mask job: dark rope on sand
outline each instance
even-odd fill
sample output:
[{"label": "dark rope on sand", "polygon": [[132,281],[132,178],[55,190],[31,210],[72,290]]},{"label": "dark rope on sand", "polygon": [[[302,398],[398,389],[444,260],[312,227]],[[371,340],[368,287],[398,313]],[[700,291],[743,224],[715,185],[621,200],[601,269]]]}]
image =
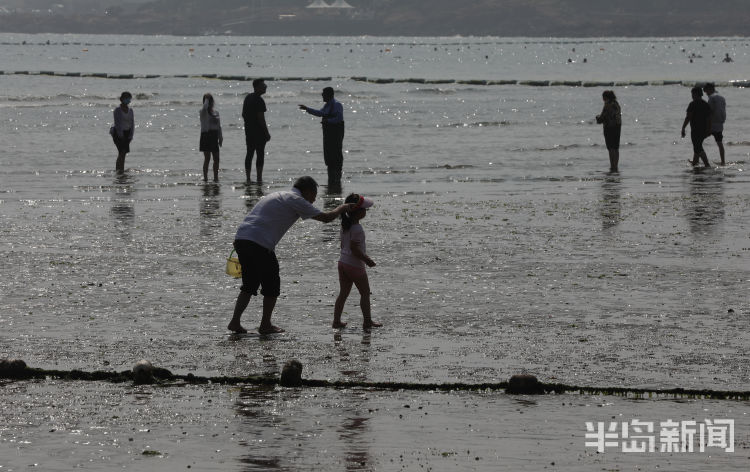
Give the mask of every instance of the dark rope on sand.
[{"label": "dark rope on sand", "polygon": [[23,361],[14,361],[2,360],[0,364],[0,379],[16,380],[47,379],[59,379],[71,381],[96,381],[120,383],[151,384],[170,386],[177,384],[206,384],[304,387],[338,389],[360,388],[382,390],[429,391],[473,391],[478,392],[504,390],[507,394],[557,394],[572,393],[598,395],[613,395],[639,398],[670,397],[701,399],[737,400],[750,401],[750,391],[726,391],[710,389],[686,389],[682,388],[656,389],[621,387],[594,387],[540,382],[532,375],[518,375],[505,382],[471,384],[467,383],[446,383],[382,382],[303,379],[297,374],[301,374],[301,365],[297,362],[298,367],[290,378],[287,374],[288,363],[280,377],[270,376],[197,376],[191,373],[185,375],[175,374],[166,369],[154,367],[147,363],[147,368],[130,370],[118,372],[107,371],[53,370],[27,367]]}]

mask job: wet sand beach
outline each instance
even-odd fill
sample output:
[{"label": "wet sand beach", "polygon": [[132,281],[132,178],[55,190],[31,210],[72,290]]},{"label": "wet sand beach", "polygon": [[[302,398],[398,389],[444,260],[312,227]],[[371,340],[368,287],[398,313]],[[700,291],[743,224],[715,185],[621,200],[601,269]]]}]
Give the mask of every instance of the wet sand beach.
[{"label": "wet sand beach", "polygon": [[[374,317],[385,326],[364,334],[355,298],[345,307],[346,330],[331,330],[339,244],[337,223],[297,222],[278,246],[282,288],[273,321],[288,331],[268,338],[225,331],[240,284],[223,272],[237,225],[262,195],[289,188],[294,178],[305,174],[326,182],[319,125],[295,107],[318,100],[323,83],[297,80],[269,82],[267,117],[271,133],[263,184],[244,183],[244,140],[240,110],[249,82],[180,76],[185,64],[164,60],[162,79],[113,79],[16,74],[4,76],[0,105],[7,117],[0,125],[7,151],[0,159],[0,257],[0,358],[22,358],[31,368],[123,371],[144,358],[175,373],[211,376],[278,375],[285,361],[300,359],[304,378],[369,382],[467,383],[498,382],[526,372],[546,382],[599,387],[674,388],[748,391],[747,334],[750,234],[746,169],[750,156],[748,90],[727,85],[747,72],[740,65],[717,87],[728,103],[727,166],[695,171],[687,163],[693,148],[678,136],[691,90],[683,85],[614,86],[624,111],[620,174],[610,174],[600,126],[595,124],[603,87],[463,84],[377,83],[352,80],[349,62],[329,65],[333,85],[345,106],[344,181],[341,194],[321,187],[316,205],[330,210],[352,191],[376,200],[365,221],[369,252],[379,265],[370,271]],[[629,398],[583,394],[516,396],[499,391],[435,392],[178,384],[140,385],[53,380],[0,381],[0,465],[6,470],[134,469],[263,470],[746,470],[750,405],[747,401],[660,397]],[[696,420],[734,418],[735,452],[625,453],[614,447],[600,454],[585,445],[586,422]],[[208,90],[215,95],[224,128],[220,182],[203,184],[198,139],[199,98]],[[132,91],[137,130],[123,176],[113,173],[115,150],[107,133],[116,96],[125,89]],[[640,63],[628,81],[666,79],[670,68]],[[261,304],[254,298],[242,320],[249,329],[258,325]],[[514,79],[535,78],[540,69],[513,62]],[[609,60],[618,63],[640,43],[622,42]],[[437,74],[424,65],[408,72],[415,78]],[[711,161],[719,160],[714,142],[704,143]],[[274,71],[293,79],[297,64]],[[29,69],[35,55],[9,69]],[[691,76],[711,77],[708,64]],[[604,75],[606,67],[593,63],[594,75]],[[534,46],[548,54],[549,43]]]},{"label": "wet sand beach", "polygon": [[634,418],[675,418],[734,417],[736,431],[748,431],[747,406],[732,402],[652,399],[642,400],[582,395],[537,396],[509,396],[499,392],[448,393],[310,389],[304,390],[255,387],[137,387],[107,384],[96,385],[49,381],[4,385],[4,397],[22,401],[23,408],[4,416],[3,457],[6,470],[70,470],[76,468],[99,470],[335,470],[563,470],[636,470],[643,467],[662,470],[746,470],[747,435],[737,435],[734,454],[711,448],[708,453],[622,453],[620,448],[609,448],[604,454],[583,446],[584,421],[619,421]]}]

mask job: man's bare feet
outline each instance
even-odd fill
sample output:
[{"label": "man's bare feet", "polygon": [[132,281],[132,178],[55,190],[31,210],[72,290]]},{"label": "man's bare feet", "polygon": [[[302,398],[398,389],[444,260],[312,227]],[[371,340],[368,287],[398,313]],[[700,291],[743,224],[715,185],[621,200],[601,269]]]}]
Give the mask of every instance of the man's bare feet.
[{"label": "man's bare feet", "polygon": [[382,327],[382,323],[375,322],[371,321],[371,322],[368,323],[368,322],[363,323],[363,329],[366,330],[370,330],[371,328],[378,327]]},{"label": "man's bare feet", "polygon": [[285,332],[285,330],[276,326],[271,325],[269,326],[262,326],[257,329],[260,334],[263,335],[281,333]]},{"label": "man's bare feet", "polygon": [[332,324],[332,328],[337,329],[341,329],[346,327],[347,323],[345,322],[338,321],[334,321]]},{"label": "man's bare feet", "polygon": [[227,327],[227,329],[236,333],[242,334],[247,333],[247,330],[244,328],[238,323],[236,324],[230,323]]}]

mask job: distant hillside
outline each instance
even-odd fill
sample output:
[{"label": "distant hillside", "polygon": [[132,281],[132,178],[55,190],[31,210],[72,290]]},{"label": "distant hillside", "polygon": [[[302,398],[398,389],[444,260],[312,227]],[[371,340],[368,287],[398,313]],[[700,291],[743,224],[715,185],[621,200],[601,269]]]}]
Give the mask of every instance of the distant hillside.
[{"label": "distant hillside", "polygon": [[[577,37],[604,36],[750,36],[750,11],[747,0],[681,0],[630,0],[626,2],[603,2],[599,0],[398,0],[346,0],[353,8],[307,8],[314,0],[0,0],[0,32],[114,33],[190,35],[211,34],[256,35],[365,35],[448,36],[452,35],[499,36],[554,36]],[[322,0],[331,5],[335,0]]]}]

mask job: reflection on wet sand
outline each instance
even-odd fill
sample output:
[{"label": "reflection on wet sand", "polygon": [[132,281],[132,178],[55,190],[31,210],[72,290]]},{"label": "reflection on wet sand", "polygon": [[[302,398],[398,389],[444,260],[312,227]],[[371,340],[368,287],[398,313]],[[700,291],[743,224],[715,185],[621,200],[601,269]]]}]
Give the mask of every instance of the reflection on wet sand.
[{"label": "reflection on wet sand", "polygon": [[264,195],[263,186],[254,182],[248,182],[245,187],[244,197],[245,201],[245,206],[249,212],[255,205]]},{"label": "reflection on wet sand", "polygon": [[[367,398],[363,393],[354,391],[347,391],[344,403],[346,407],[341,414],[342,422],[338,429],[339,437],[344,450],[345,470],[349,471],[370,470],[372,461],[370,453],[370,446],[371,440],[367,437],[370,430],[368,426],[369,417],[364,415],[368,409]],[[343,378],[361,381],[369,380],[369,365],[371,353],[371,333],[363,332],[360,344],[351,346],[351,348],[360,350],[360,354],[354,361],[349,354],[345,340],[341,333],[337,331],[334,335],[334,344],[339,355],[341,366],[339,370]]]},{"label": "reflection on wet sand", "polygon": [[[368,470],[371,462],[370,451],[368,441],[364,436],[369,432],[368,423],[369,418],[357,415],[355,410],[348,408],[347,410],[354,414],[353,416],[345,417],[343,422],[339,429],[339,439],[348,446],[344,457],[346,470],[351,471]],[[361,403],[359,407],[365,407]]]},{"label": "reflection on wet sand", "polygon": [[221,228],[221,218],[222,214],[221,205],[220,185],[217,183],[204,183],[202,191],[202,196],[199,203],[200,223],[200,232],[201,236],[211,236],[216,228]]},{"label": "reflection on wet sand", "polygon": [[123,239],[132,239],[132,233],[131,233],[135,218],[135,210],[133,194],[135,193],[135,179],[126,173],[118,173],[113,182],[113,195],[111,199],[112,204],[111,211],[115,224],[115,229]]},{"label": "reflection on wet sand", "polygon": [[724,191],[724,177],[722,173],[707,169],[695,169],[688,177],[688,183],[690,197],[686,205],[685,214],[689,224],[691,232],[699,235],[713,232],[718,224],[724,220],[725,214]]},{"label": "reflection on wet sand", "polygon": [[249,440],[240,443],[248,452],[237,460],[244,466],[241,470],[250,471],[279,470],[287,470],[283,463],[285,458],[290,452],[286,443],[290,438],[294,441],[294,426],[291,422],[288,424],[284,422],[286,412],[278,409],[279,404],[284,405],[286,401],[292,402],[299,397],[298,389],[289,389],[277,391],[273,386],[254,386],[244,388],[240,391],[236,403],[237,412],[239,416],[244,418],[239,430],[250,435]]},{"label": "reflection on wet sand", "polygon": [[[241,421],[238,429],[242,436],[239,443],[243,450],[242,456],[237,459],[245,471],[274,470],[294,470],[298,462],[307,463],[317,454],[324,452],[327,457],[338,457],[343,464],[325,463],[326,471],[330,467],[349,471],[372,470],[374,466],[371,448],[374,439],[369,422],[371,417],[370,391],[357,389],[338,390],[335,402],[319,400],[315,389],[295,388],[283,388],[272,386],[248,386],[241,389],[235,402],[235,409]],[[336,331],[333,336],[333,355],[330,361],[338,365],[342,378],[363,381],[368,380],[372,335],[368,333],[353,335],[347,331]],[[264,374],[278,376],[279,362],[269,344],[269,349],[263,352]]]},{"label": "reflection on wet sand", "polygon": [[[337,355],[336,361],[339,366],[339,371],[346,380],[365,381],[369,380],[369,365],[371,353],[370,347],[372,334],[369,332],[362,332],[361,342],[357,344],[352,344],[340,331],[334,332],[334,349]],[[358,326],[360,318],[354,318],[360,314],[354,311],[354,314],[349,321],[350,326]],[[349,350],[358,350],[359,354],[354,356],[354,359],[350,354]],[[352,305],[354,309],[358,311],[358,305]]]},{"label": "reflection on wet sand", "polygon": [[602,220],[602,229],[606,230],[617,226],[621,220],[621,181],[618,173],[609,173],[602,182],[602,191],[600,213]]},{"label": "reflection on wet sand", "polygon": [[[331,457],[339,457],[344,461],[343,469],[348,471],[371,470],[374,466],[370,447],[374,440],[370,433],[369,420],[370,419],[368,393],[361,390],[342,390],[334,403],[323,401],[310,408],[310,397],[317,397],[314,392],[302,389],[283,389],[270,386],[244,387],[239,393],[235,406],[242,423],[238,428],[243,437],[238,443],[245,452],[237,459],[244,471],[275,470],[295,470],[296,462],[309,463],[310,459],[322,451]],[[339,466],[340,464],[325,463],[326,469]]]}]

